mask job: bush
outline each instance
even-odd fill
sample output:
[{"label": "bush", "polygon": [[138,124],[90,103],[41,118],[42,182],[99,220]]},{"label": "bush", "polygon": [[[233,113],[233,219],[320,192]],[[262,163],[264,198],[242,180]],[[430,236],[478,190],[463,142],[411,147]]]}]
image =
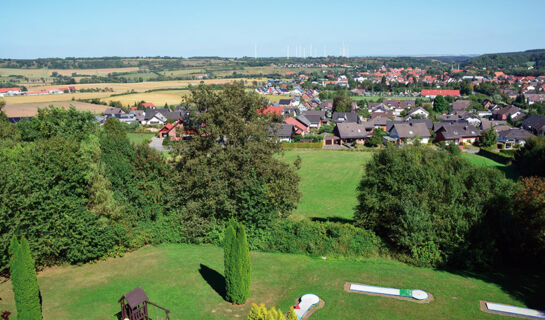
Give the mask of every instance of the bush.
[{"label": "bush", "polygon": [[382,247],[382,241],[371,231],[359,228],[352,225],[335,222],[325,222],[302,220],[296,222],[288,219],[279,221],[265,229],[249,229],[249,240],[252,249],[267,251],[288,253],[305,254],[316,256],[369,257],[378,255]]},{"label": "bush", "polygon": [[[412,257],[411,263],[418,265],[439,266],[447,264],[470,267],[477,263],[490,264],[499,261],[500,243],[509,242],[505,240],[510,233],[507,221],[511,215],[512,198],[515,187],[511,181],[506,179],[499,170],[472,166],[468,161],[461,157],[447,152],[430,150],[423,147],[408,147],[402,148],[388,147],[373,156],[372,160],[366,164],[366,173],[359,186],[359,204],[354,217],[357,225],[373,231],[398,252]],[[481,255],[484,250],[488,255]]]}]

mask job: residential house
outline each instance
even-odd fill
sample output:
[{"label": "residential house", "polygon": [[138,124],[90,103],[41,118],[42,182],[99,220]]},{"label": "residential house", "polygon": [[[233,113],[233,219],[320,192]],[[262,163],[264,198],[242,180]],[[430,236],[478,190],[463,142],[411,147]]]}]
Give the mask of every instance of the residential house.
[{"label": "residential house", "polygon": [[425,96],[427,97],[434,98],[438,95],[447,96],[451,96],[455,97],[456,96],[460,96],[460,90],[437,89],[423,89],[421,92],[421,96]]},{"label": "residential house", "polygon": [[358,123],[360,122],[360,118],[358,114],[356,112],[352,111],[353,112],[334,112],[332,116],[332,121],[336,123],[340,123],[343,122],[347,123],[349,122]]},{"label": "residential house", "polygon": [[433,123],[431,119],[413,119],[406,121],[402,120],[398,121],[387,121],[386,126],[386,131],[389,132],[392,128],[394,124],[405,123],[413,124],[416,123],[421,123],[425,124],[428,130],[432,130],[433,128]]},{"label": "residential house", "polygon": [[7,96],[12,96],[19,95],[23,92],[21,92],[21,88],[17,87],[14,87],[10,88],[0,88],[0,97]]},{"label": "residential house", "polygon": [[306,111],[302,113],[303,116],[310,121],[310,127],[320,129],[321,125],[327,123],[327,119],[326,116],[325,111]]},{"label": "residential house", "polygon": [[144,120],[145,116],[145,112],[142,110],[133,110],[129,113],[132,114],[133,114],[136,121],[141,122]]},{"label": "residential house", "polygon": [[498,142],[503,144],[505,149],[510,149],[518,146],[523,147],[527,139],[533,135],[530,132],[523,129],[515,128],[510,129],[498,132],[498,139],[497,137]]},{"label": "residential house", "polygon": [[417,140],[424,144],[428,143],[431,136],[428,128],[425,123],[418,122],[414,123],[404,122],[406,123],[394,123],[389,132],[390,139],[395,139],[397,144],[411,144]]},{"label": "residential house", "polygon": [[105,110],[104,115],[106,118],[114,116],[116,114],[122,114],[126,113],[120,108],[114,107],[109,107]]},{"label": "residential house", "polygon": [[493,112],[493,115],[494,119],[499,120],[506,120],[515,118],[519,116],[523,113],[520,108],[517,107],[512,105],[509,105]]},{"label": "residential house", "polygon": [[453,143],[458,145],[468,143],[473,143],[479,140],[481,134],[479,130],[472,125],[468,124],[452,123],[453,124],[445,123],[436,131],[436,141],[439,142],[444,141],[448,144]]},{"label": "residential house", "polygon": [[114,115],[112,116],[116,118],[121,122],[126,123],[130,123],[137,122],[137,121],[134,114],[128,113],[130,114],[121,113],[112,114]]},{"label": "residential house", "polygon": [[278,140],[284,142],[291,142],[293,137],[294,131],[294,126],[291,124],[285,123],[281,123],[283,124],[276,124],[270,129],[269,133],[269,137],[277,137]]},{"label": "residential house", "polygon": [[365,141],[370,135],[369,131],[367,131],[365,124],[351,123],[338,123],[334,129],[334,134],[339,138],[341,143],[352,143],[357,142],[355,143],[361,144],[365,143]]},{"label": "residential house", "polygon": [[537,102],[545,102],[545,94],[525,94],[526,99],[528,104],[533,104]]},{"label": "residential house", "polygon": [[310,130],[310,127],[304,124],[300,121],[295,118],[291,117],[284,119],[284,121],[285,123],[290,124],[294,126],[295,134],[304,136],[307,132],[308,134]]},{"label": "residential house", "polygon": [[545,116],[533,115],[525,119],[522,123],[522,128],[531,132],[535,135],[541,136],[545,135]]},{"label": "residential house", "polygon": [[456,100],[458,101],[454,101],[452,105],[452,110],[453,112],[458,111],[465,111],[471,105],[471,101],[469,100]]},{"label": "residential house", "polygon": [[177,141],[183,138],[184,126],[183,121],[180,119],[173,123],[167,123],[161,128],[159,132],[159,136],[160,138],[164,138],[168,137],[173,141]]},{"label": "residential house", "polygon": [[426,118],[430,117],[429,116],[429,112],[426,110],[420,107],[418,108],[417,108],[408,112],[407,117],[409,119],[421,117]]},{"label": "residential house", "polygon": [[332,111],[333,109],[333,100],[325,100],[320,104],[320,108],[323,110]]},{"label": "residential house", "polygon": [[156,107],[153,103],[149,102],[143,102],[145,103],[141,103],[141,107],[145,109],[148,108],[156,108]]}]

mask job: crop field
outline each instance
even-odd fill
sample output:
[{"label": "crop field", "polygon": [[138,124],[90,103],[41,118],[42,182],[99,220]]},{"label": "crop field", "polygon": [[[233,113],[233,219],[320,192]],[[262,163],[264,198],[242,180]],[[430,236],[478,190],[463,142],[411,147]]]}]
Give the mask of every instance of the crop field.
[{"label": "crop field", "polygon": [[100,100],[108,102],[111,101],[119,101],[125,106],[133,105],[142,101],[151,102],[158,106],[163,106],[166,102],[170,105],[177,105],[181,103],[182,97],[190,94],[190,90],[171,90],[167,91],[162,91],[143,93],[136,93],[132,94],[109,97],[107,97]]},{"label": "crop field", "polygon": [[[360,261],[321,259],[300,255],[251,252],[252,272],[251,295],[248,303],[238,306],[230,304],[223,299],[224,278],[223,273],[223,249],[212,246],[180,245],[164,245],[157,247],[146,247],[121,258],[113,258],[81,266],[63,266],[46,269],[37,275],[43,300],[44,319],[117,319],[116,314],[121,310],[117,300],[124,294],[141,285],[151,301],[170,310],[171,319],[245,319],[252,303],[263,303],[270,307],[275,305],[285,312],[294,304],[297,298],[306,293],[315,293],[325,302],[325,306],[313,314],[311,319],[320,320],[345,319],[435,319],[507,319],[501,316],[485,313],[479,310],[479,300],[485,300],[519,306],[539,304],[540,287],[544,285],[543,278],[527,276],[523,273],[511,275],[503,274],[457,274],[425,268],[417,268],[384,258],[371,258]],[[430,292],[435,300],[423,304],[377,296],[372,296],[346,292],[342,288],[347,281],[398,288],[418,288]],[[10,280],[0,280],[0,309],[15,313],[15,309]],[[152,307],[150,313],[154,320],[165,316]]]},{"label": "crop field", "polygon": [[50,102],[28,103],[14,104],[8,103],[4,110],[8,117],[29,117],[37,115],[38,108],[45,108],[51,105],[67,108],[72,105],[78,110],[89,111],[93,113],[100,113],[104,112],[107,106],[75,101],[54,101]]},{"label": "crop field", "polygon": [[[190,85],[199,85],[201,81],[199,80],[177,80],[175,81],[154,81],[130,83],[105,83],[83,84],[75,84],[76,90],[85,89],[107,89],[117,93],[122,92],[127,92],[133,90],[137,92],[144,92],[149,90],[162,89],[174,89],[186,87]],[[239,79],[211,79],[201,80],[206,84],[223,84],[232,83],[235,81],[245,81],[251,84],[253,80],[262,81],[266,81],[266,79],[256,79],[243,78]],[[28,86],[28,90],[37,90],[61,87],[62,86],[42,85],[37,85],[35,86]]]},{"label": "crop field", "polygon": [[70,101],[79,99],[83,99],[100,98],[105,97],[111,94],[107,92],[85,92],[81,93],[77,93],[55,94],[44,95],[24,96],[3,97],[7,104],[19,104],[38,103],[45,102],[66,101]]},{"label": "crop field", "polygon": [[245,67],[242,69],[238,69],[219,71],[214,72],[215,75],[224,77],[233,75],[233,71],[240,75],[248,75],[271,74],[276,74],[285,75],[293,73],[303,72],[307,73],[316,72],[320,72],[325,69],[319,68],[290,68],[267,66],[262,66],[258,67]]}]

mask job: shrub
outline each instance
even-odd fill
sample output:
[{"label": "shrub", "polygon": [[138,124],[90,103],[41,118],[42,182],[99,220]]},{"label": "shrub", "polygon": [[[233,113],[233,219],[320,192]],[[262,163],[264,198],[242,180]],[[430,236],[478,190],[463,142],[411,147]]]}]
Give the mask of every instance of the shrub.
[{"label": "shrub", "polygon": [[356,227],[348,223],[311,221],[306,220],[294,221],[288,219],[279,221],[271,225],[266,229],[250,229],[249,234],[250,243],[253,249],[276,252],[304,254],[315,256],[323,256],[328,255],[335,256],[358,257],[368,257],[378,255],[382,247],[382,241],[371,231]]},{"label": "shrub", "polygon": [[[254,303],[251,308],[247,319],[250,320],[286,320],[286,318],[279,309],[273,308],[269,309],[263,304],[258,305]],[[288,320],[298,319],[292,309],[288,314]]]}]

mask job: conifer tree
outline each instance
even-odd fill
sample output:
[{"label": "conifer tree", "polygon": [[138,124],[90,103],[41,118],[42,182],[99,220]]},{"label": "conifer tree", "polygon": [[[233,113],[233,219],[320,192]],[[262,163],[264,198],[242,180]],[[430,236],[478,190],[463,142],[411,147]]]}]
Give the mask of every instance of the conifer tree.
[{"label": "conifer tree", "polygon": [[33,259],[31,255],[28,241],[23,237],[19,242],[16,237],[13,237],[9,251],[10,255],[10,273],[16,305],[18,320],[37,320],[42,318],[40,295]]},{"label": "conifer tree", "polygon": [[226,283],[226,300],[236,304],[243,304],[249,297],[250,291],[251,271],[251,267],[249,255],[249,250],[246,233],[243,225],[231,219],[225,231],[224,254],[225,281]]}]

